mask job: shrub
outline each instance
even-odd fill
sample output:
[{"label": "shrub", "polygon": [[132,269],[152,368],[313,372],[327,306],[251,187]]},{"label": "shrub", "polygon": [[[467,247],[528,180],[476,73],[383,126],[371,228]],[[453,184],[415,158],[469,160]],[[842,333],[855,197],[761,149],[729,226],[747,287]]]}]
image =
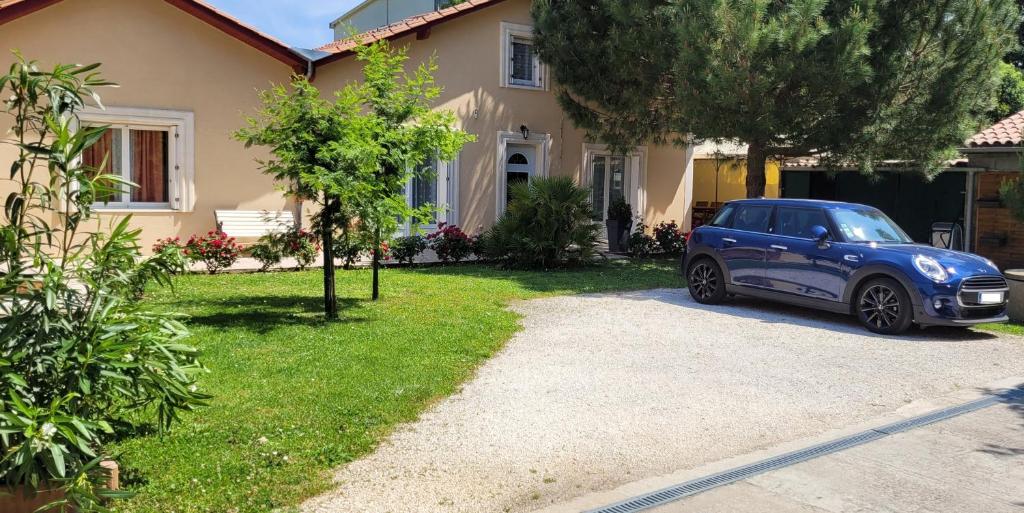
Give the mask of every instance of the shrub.
[{"label": "shrub", "polygon": [[654,230],[654,238],[662,252],[671,255],[680,254],[685,247],[685,235],[674,220],[668,223],[662,222],[657,225]]},{"label": "shrub", "polygon": [[294,258],[299,269],[304,270],[316,260],[317,256],[322,248],[316,235],[303,229],[292,229],[280,235],[280,246],[282,255]]},{"label": "shrub", "polygon": [[200,261],[205,264],[209,274],[215,274],[221,270],[231,267],[239,258],[241,249],[234,239],[229,237],[224,233],[213,229],[204,236],[193,235],[186,244],[185,249],[187,255],[194,261]]},{"label": "shrub", "polygon": [[469,238],[458,226],[445,223],[439,223],[437,231],[427,236],[428,246],[434,251],[441,262],[448,263],[452,262],[457,263],[463,260],[472,253],[472,249]]},{"label": "shrub", "polygon": [[260,272],[265,272],[282,261],[283,255],[280,246],[274,238],[270,236],[264,236],[255,244],[250,249],[250,255],[261,264]]},{"label": "shrub", "polygon": [[495,226],[486,234],[486,255],[510,267],[542,268],[591,262],[596,254],[596,245],[599,227],[592,222],[592,208],[590,202],[590,191],[576,185],[567,177],[538,178],[526,183],[513,184],[510,189],[511,199],[505,213]]},{"label": "shrub", "polygon": [[486,237],[484,233],[480,233],[470,238],[470,243],[472,255],[478,260],[483,260],[487,259],[487,248]]},{"label": "shrub", "polygon": [[151,258],[140,255],[140,230],[129,228],[129,218],[122,219],[105,233],[79,231],[95,220],[94,200],[129,185],[119,177],[85,165],[81,154],[103,136],[106,128],[78,124],[77,112],[85,106],[84,98],[97,98],[95,88],[108,85],[94,70],[99,66],[58,65],[48,72],[17,54],[10,74],[0,76],[0,93],[14,124],[3,141],[17,158],[3,167],[12,171],[0,177],[0,190],[8,191],[0,220],[0,268],[4,269],[0,290],[0,366],[0,478],[7,491],[20,488],[61,487],[72,510],[82,512],[106,511],[99,498],[114,495],[101,490],[104,474],[97,462],[107,456],[103,446],[113,439],[115,425],[124,433],[155,420],[161,432],[172,425],[180,411],[196,408],[208,398],[196,389],[196,376],[202,371],[197,350],[184,343],[189,335],[178,314],[150,309],[133,298],[141,282],[170,283],[170,271],[183,261],[177,244],[164,244]]},{"label": "shrub", "polygon": [[632,221],[633,217],[632,207],[622,198],[617,198],[610,203],[607,213],[609,220],[616,220],[628,223]]},{"label": "shrub", "polygon": [[1004,181],[999,188],[1001,202],[1009,209],[1013,217],[1019,221],[1024,221],[1024,181],[1020,177],[1015,179]]},{"label": "shrub", "polygon": [[176,250],[183,253],[185,248],[181,242],[180,237],[173,237],[171,238],[160,239],[156,241],[152,247],[152,254],[157,255],[168,251],[172,251]]},{"label": "shrub", "polygon": [[421,235],[416,234],[408,236],[400,237],[393,240],[392,250],[394,258],[399,262],[413,264],[417,256],[427,249],[428,245],[426,238]]},{"label": "shrub", "polygon": [[638,258],[645,258],[650,256],[658,247],[658,243],[653,236],[646,234],[647,226],[641,223],[634,232],[630,234],[628,241],[628,248],[631,255]]}]

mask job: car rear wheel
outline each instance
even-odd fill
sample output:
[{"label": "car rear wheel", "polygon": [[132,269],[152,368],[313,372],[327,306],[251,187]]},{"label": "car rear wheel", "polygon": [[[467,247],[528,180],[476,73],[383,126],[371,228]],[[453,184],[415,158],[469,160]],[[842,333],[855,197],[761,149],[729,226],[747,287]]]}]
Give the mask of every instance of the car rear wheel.
[{"label": "car rear wheel", "polygon": [[879,334],[894,335],[903,333],[910,327],[913,321],[912,303],[908,294],[900,283],[890,278],[876,278],[871,280],[862,287],[857,295],[856,312],[861,324],[871,331]]},{"label": "car rear wheel", "polygon": [[715,261],[709,258],[701,258],[690,265],[687,275],[689,292],[693,299],[702,304],[717,304],[722,302],[726,296],[724,276],[721,270]]}]

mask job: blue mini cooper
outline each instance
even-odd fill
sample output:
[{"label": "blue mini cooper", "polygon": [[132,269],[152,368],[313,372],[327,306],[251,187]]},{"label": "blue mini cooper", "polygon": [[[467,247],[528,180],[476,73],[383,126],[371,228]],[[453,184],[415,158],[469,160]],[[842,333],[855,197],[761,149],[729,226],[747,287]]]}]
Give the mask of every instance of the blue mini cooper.
[{"label": "blue mini cooper", "polygon": [[866,328],[880,334],[897,334],[906,331],[914,322],[921,326],[958,326],[1007,321],[1008,284],[994,263],[980,256],[915,244],[898,225],[877,209],[864,205],[824,201],[751,199],[727,203],[709,223],[691,232],[683,265],[691,296],[701,304],[718,304],[731,295],[749,296],[855,315]]}]

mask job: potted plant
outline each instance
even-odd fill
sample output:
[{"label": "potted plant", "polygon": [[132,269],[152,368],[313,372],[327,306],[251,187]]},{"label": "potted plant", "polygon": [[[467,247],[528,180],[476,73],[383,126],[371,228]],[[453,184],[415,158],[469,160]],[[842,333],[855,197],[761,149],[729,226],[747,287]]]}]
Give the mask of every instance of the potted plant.
[{"label": "potted plant", "polygon": [[620,198],[611,202],[607,212],[607,219],[606,223],[609,251],[618,253],[626,250],[625,245],[626,239],[631,230],[633,222],[633,215],[631,206],[624,199]]}]

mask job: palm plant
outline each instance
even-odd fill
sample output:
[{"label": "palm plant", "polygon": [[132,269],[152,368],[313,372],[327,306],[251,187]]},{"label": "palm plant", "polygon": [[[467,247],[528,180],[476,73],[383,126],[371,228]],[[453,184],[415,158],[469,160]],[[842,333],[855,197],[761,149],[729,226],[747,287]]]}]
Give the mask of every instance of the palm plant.
[{"label": "palm plant", "polygon": [[588,263],[596,256],[596,248],[599,226],[593,223],[589,191],[578,186],[568,177],[536,178],[526,183],[510,184],[511,197],[505,214],[485,237],[485,248],[489,257],[502,262],[505,266],[539,268]]}]

